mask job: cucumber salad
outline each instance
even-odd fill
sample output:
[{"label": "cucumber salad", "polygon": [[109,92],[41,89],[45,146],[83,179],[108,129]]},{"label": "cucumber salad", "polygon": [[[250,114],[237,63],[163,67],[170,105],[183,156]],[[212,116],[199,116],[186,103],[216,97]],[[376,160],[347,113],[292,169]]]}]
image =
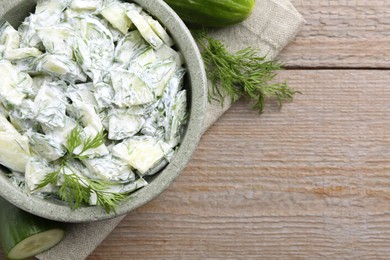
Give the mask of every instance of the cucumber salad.
[{"label": "cucumber salad", "polygon": [[137,4],[115,0],[43,0],[38,2],[34,13],[30,14],[17,29],[5,21],[0,26],[0,164],[8,169],[7,174],[11,181],[27,193],[44,198],[53,198],[68,204],[72,209],[85,205],[100,205],[108,212],[115,210],[117,203],[127,198],[130,193],[148,184],[148,176],[158,173],[169,163],[180,143],[187,118],[187,94],[183,86],[183,77],[186,72],[181,54],[173,48],[174,42],[162,25]]}]

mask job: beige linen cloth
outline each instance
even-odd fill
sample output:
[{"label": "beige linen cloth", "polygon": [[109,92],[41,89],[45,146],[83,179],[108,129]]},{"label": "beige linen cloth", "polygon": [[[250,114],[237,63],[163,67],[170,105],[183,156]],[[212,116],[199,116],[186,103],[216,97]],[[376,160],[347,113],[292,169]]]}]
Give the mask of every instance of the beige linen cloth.
[{"label": "beige linen cloth", "polygon": [[[257,0],[253,14],[243,23],[232,27],[221,29],[211,32],[212,36],[222,40],[230,50],[238,50],[250,46],[257,48],[264,54],[267,54],[269,58],[274,58],[296,35],[304,24],[304,20],[291,3],[287,0]],[[75,260],[84,259],[95,250],[95,249],[110,233],[120,222],[125,216],[121,216],[116,218],[99,222],[76,224],[70,224],[67,230],[65,239],[55,247],[48,251],[37,256],[40,259],[45,260],[64,259]],[[206,119],[204,125],[204,132],[230,107],[230,102],[227,100],[224,107],[217,103],[208,104]]]}]

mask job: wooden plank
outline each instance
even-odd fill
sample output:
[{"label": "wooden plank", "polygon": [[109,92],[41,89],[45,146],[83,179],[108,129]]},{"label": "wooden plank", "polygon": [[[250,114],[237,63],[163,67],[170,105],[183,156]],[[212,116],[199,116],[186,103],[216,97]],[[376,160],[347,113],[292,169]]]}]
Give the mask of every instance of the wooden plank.
[{"label": "wooden plank", "polygon": [[299,259],[388,259],[390,252],[390,90],[390,72],[378,70],[324,70],[320,71],[298,70],[281,73],[281,78],[288,78],[291,85],[302,92],[293,103],[286,104],[281,112],[277,111],[275,104],[269,104],[265,113],[259,116],[244,99],[234,105],[204,136],[191,163],[170,188],[152,202],[128,215],[125,219],[88,259],[177,259],[214,257],[218,258]]},{"label": "wooden plank", "polygon": [[390,1],[382,0],[341,0],[333,1],[311,0],[292,0],[292,2],[300,13],[303,15],[307,22],[303,29],[299,34],[294,42],[292,43],[281,53],[280,58],[288,67],[329,67],[354,68],[358,67],[373,68],[390,68]]}]

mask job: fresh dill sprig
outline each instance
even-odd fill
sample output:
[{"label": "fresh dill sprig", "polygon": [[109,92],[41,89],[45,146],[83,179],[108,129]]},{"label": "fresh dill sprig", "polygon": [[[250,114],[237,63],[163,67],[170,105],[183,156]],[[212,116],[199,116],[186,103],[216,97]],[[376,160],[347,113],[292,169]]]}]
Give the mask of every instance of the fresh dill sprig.
[{"label": "fresh dill sprig", "polygon": [[88,179],[89,178],[84,178],[76,174],[71,167],[67,166],[67,163],[62,163],[58,170],[47,174],[40,184],[36,186],[35,190],[42,188],[49,184],[56,185],[61,182],[62,183],[58,191],[58,195],[60,199],[68,203],[72,209],[76,209],[86,204],[89,204],[92,196],[96,196],[96,203],[104,208],[107,213],[112,211],[115,212],[115,206],[121,201],[129,196],[125,193],[120,193],[110,192],[109,189],[111,183],[105,181]]},{"label": "fresh dill sprig", "polygon": [[[72,168],[70,164],[71,160],[82,160],[88,158],[88,156],[82,154],[89,149],[97,148],[105,142],[106,134],[103,130],[94,137],[83,138],[81,129],[78,125],[68,134],[67,139],[66,147],[67,152],[63,157],[58,160],[60,164],[58,170],[47,174],[43,180],[36,186],[35,191],[48,185],[52,185],[56,186],[61,183],[58,193],[59,198],[69,204],[72,209],[77,209],[83,205],[87,205],[91,200],[91,198],[96,197],[96,204],[102,206],[105,210],[108,213],[115,210],[115,206],[121,201],[128,197],[128,193],[118,193],[109,191],[110,187],[114,183],[106,181],[91,179],[78,175]],[[79,147],[82,151],[75,153],[75,150]]]},{"label": "fresh dill sprig", "polygon": [[[70,133],[68,136],[67,141],[66,148],[69,156],[76,159],[82,160],[87,158],[87,155],[83,155],[84,152],[90,149],[93,149],[98,147],[103,144],[104,144],[106,136],[106,133],[102,130],[93,138],[92,139],[90,135],[86,140],[83,140],[81,133],[82,129],[79,127],[75,127]],[[82,147],[80,153],[79,151],[76,155],[75,153],[75,149],[80,146]]]},{"label": "fresh dill sprig", "polygon": [[296,92],[285,83],[270,83],[276,77],[276,71],[283,69],[281,64],[275,61],[267,60],[265,56],[260,56],[256,49],[249,47],[234,53],[230,53],[221,41],[208,36],[205,30],[194,32],[194,36],[198,43],[203,48],[202,56],[206,69],[208,79],[212,82],[209,91],[209,100],[215,100],[223,103],[225,97],[229,96],[233,102],[237,101],[241,95],[246,95],[256,102],[254,106],[260,113],[263,112],[266,98],[275,98],[278,102],[279,108],[281,108],[283,101],[291,101]]},{"label": "fresh dill sprig", "polygon": [[68,154],[70,154],[72,155],[75,149],[81,145],[82,145],[83,141],[81,135],[82,128],[81,130],[81,128],[77,126],[78,127],[73,128],[71,132],[68,134],[67,139],[66,147]]},{"label": "fresh dill sprig", "polygon": [[115,208],[120,201],[122,201],[128,197],[128,193],[123,193],[111,192],[107,191],[107,183],[100,180],[94,180],[90,179],[88,184],[91,188],[93,192],[96,196],[97,204],[103,207],[107,213],[111,212],[111,211],[115,212]]}]

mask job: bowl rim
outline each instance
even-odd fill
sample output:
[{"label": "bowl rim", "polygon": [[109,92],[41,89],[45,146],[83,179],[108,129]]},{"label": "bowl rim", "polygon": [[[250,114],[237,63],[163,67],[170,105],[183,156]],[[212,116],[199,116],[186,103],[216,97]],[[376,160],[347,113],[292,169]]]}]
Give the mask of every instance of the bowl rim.
[{"label": "bowl rim", "polygon": [[[195,150],[203,132],[203,124],[206,112],[207,94],[207,83],[206,74],[200,52],[196,43],[189,30],[177,14],[162,0],[133,0],[128,2],[133,2],[139,5],[155,17],[171,32],[171,36],[179,48],[184,58],[187,71],[187,76],[189,77],[191,97],[189,101],[190,107],[190,116],[186,131],[181,144],[171,162],[166,166],[164,170],[157,175],[150,184],[134,192],[129,198],[118,205],[115,212],[106,213],[102,207],[96,206],[90,206],[77,209],[72,209],[67,205],[56,204],[47,200],[31,195],[25,193],[10,182],[8,178],[4,174],[0,174],[0,196],[4,198],[16,206],[28,212],[41,217],[57,221],[74,223],[87,222],[109,219],[126,214],[150,201],[156,197],[172,184],[175,179],[183,170],[191,158]],[[4,8],[0,12],[1,18],[0,20],[4,20],[3,16],[13,8],[16,8],[29,0],[11,0],[4,3]]]}]

